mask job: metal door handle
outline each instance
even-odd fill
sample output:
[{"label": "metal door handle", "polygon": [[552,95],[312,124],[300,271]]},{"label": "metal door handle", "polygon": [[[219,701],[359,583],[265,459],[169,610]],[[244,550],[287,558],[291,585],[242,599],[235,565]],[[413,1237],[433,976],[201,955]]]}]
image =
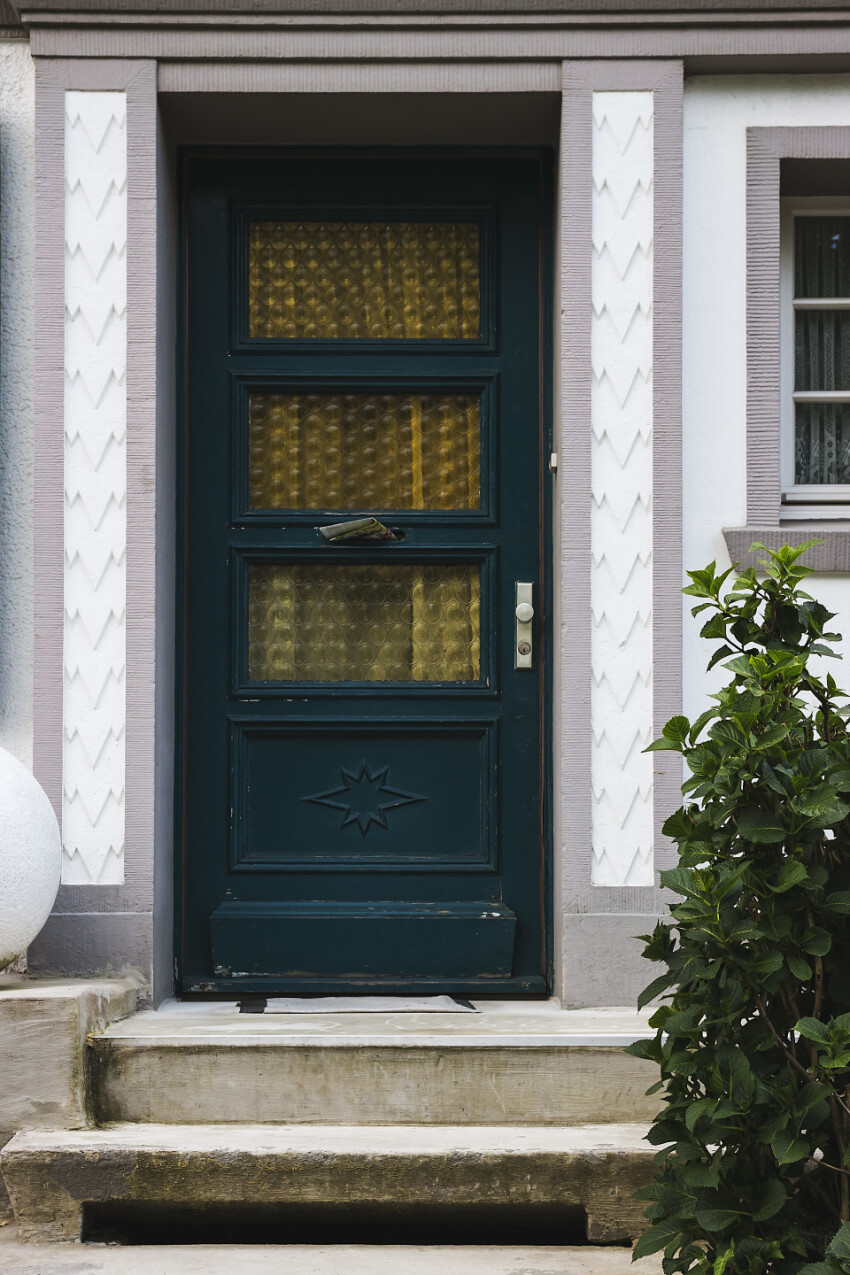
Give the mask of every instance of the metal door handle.
[{"label": "metal door handle", "polygon": [[531,669],[533,665],[533,637],[532,622],[535,614],[533,604],[533,584],[529,582],[516,582],[515,587],[515,669]]}]

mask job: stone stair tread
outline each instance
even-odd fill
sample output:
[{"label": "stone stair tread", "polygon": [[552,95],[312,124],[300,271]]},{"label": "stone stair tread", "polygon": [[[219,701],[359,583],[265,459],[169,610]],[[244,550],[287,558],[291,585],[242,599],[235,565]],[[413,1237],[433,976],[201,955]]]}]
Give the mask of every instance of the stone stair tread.
[{"label": "stone stair tread", "polygon": [[191,1124],[116,1123],[102,1128],[52,1131],[38,1130],[16,1134],[0,1154],[0,1164],[18,1155],[52,1151],[63,1152],[103,1153],[125,1149],[171,1151],[179,1154],[223,1150],[254,1154],[325,1149],[371,1155],[388,1154],[406,1156],[460,1152],[509,1154],[513,1151],[563,1152],[580,1155],[600,1151],[639,1153],[652,1157],[656,1150],[645,1141],[646,1124],[632,1123],[559,1126],[541,1125],[460,1126],[456,1125],[369,1125]]},{"label": "stone stair tread", "polygon": [[607,1007],[582,1010],[562,1010],[556,1002],[473,1001],[480,1012],[473,1016],[435,1013],[286,1015],[239,1014],[234,1002],[167,1002],[154,1010],[143,1012],[108,1027],[97,1039],[126,1046],[196,1047],[204,1044],[233,1049],[258,1045],[345,1047],[370,1045],[403,1047],[548,1047],[621,1048],[632,1041],[654,1035],[647,1022],[652,1010],[638,1011],[628,1007]]},{"label": "stone stair tread", "polygon": [[506,1126],[174,1125],[121,1124],[97,1129],[17,1133],[0,1154],[0,1162],[23,1238],[55,1242],[82,1237],[85,1208],[208,1210],[212,1218],[229,1209],[400,1209],[426,1206],[447,1213],[485,1206],[498,1211],[545,1207],[582,1212],[588,1241],[614,1242],[633,1239],[643,1228],[643,1205],[633,1199],[633,1191],[651,1178],[653,1150],[643,1139],[644,1125]]}]

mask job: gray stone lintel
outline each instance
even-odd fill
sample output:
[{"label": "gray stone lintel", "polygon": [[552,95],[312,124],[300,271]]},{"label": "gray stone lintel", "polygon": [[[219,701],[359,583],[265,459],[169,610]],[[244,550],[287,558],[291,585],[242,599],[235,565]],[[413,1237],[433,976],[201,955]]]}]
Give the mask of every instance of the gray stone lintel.
[{"label": "gray stone lintel", "polygon": [[778,525],[766,526],[751,525],[739,528],[723,528],[723,534],[731,561],[743,567],[758,566],[763,552],[750,553],[750,546],[755,542],[761,542],[769,549],[776,550],[785,545],[796,546],[815,539],[823,542],[807,551],[803,562],[817,573],[850,574],[850,525],[813,525],[801,527],[797,523],[794,527]]}]

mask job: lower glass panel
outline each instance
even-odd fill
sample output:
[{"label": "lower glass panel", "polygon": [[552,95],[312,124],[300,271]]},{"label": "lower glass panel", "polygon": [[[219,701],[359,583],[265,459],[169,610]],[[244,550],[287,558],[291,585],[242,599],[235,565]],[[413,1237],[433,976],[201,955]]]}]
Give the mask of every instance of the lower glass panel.
[{"label": "lower glass panel", "polygon": [[798,403],[796,407],[795,430],[795,483],[800,484],[817,484],[850,483],[850,404],[836,403]]},{"label": "lower glass panel", "polygon": [[480,679],[480,567],[468,564],[312,564],[274,563],[249,566],[248,633],[249,678],[254,681],[470,682]]}]

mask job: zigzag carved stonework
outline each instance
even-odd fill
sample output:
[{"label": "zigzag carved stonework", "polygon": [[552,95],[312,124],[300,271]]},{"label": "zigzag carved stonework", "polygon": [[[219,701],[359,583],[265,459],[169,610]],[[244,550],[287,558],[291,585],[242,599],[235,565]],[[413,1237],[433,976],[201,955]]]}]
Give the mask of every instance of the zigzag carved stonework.
[{"label": "zigzag carved stonework", "polygon": [[653,757],[642,753],[653,733],[652,646],[652,515],[653,481],[652,433],[653,181],[653,93],[624,91],[593,93],[592,192],[591,586],[592,882],[604,886],[645,886],[653,883]]},{"label": "zigzag carved stonework", "polygon": [[122,883],[124,858],[126,515],[126,318],[127,176],[126,97],[122,92],[65,92],[65,183],[64,600],[63,881],[67,883]]}]

